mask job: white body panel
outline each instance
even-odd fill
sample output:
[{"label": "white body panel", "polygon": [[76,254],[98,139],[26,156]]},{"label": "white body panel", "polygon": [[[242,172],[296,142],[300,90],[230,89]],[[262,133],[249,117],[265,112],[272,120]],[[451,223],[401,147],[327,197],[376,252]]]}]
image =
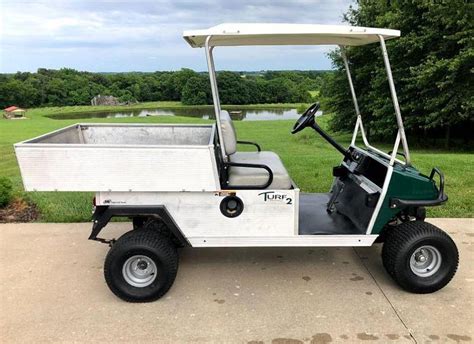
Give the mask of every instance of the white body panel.
[{"label": "white body panel", "polygon": [[213,145],[214,127],[210,125],[204,126],[109,124],[105,125],[93,124],[82,124],[65,128],[15,145],[15,150],[26,191],[135,191],[214,191],[220,188],[218,179]]},{"label": "white body panel", "polygon": [[[298,235],[299,188],[290,190],[253,190],[210,192],[143,192],[139,193],[101,192],[96,194],[96,205],[147,206],[164,205],[178,226],[182,233],[193,247],[294,247],[371,246],[378,235]],[[220,211],[219,205],[223,198],[231,193],[235,193],[244,202],[244,211],[238,217],[232,218],[225,217]],[[264,191],[284,196],[274,200],[265,200]]]},{"label": "white body panel", "polygon": [[189,240],[193,247],[335,247],[348,246],[352,247],[359,246],[371,246],[379,235],[295,235],[286,237],[276,237],[272,236],[264,237],[194,237]]},{"label": "white body panel", "polygon": [[[242,214],[234,218],[228,218],[222,214],[219,207],[222,200],[230,192],[162,192],[126,193],[104,192],[96,193],[96,205],[102,205],[153,206],[164,205],[184,235],[189,240],[204,237],[238,237],[247,236],[266,237],[270,236],[281,237],[293,236],[298,225],[297,220],[299,189],[290,190],[250,190],[234,191],[238,197],[242,199],[244,206]],[[273,192],[280,195],[285,195],[285,199],[273,200],[266,200],[262,192]]]},{"label": "white body panel", "polygon": [[[83,124],[69,127],[14,145],[26,190],[51,191],[96,191],[96,205],[143,207],[161,205],[165,207],[186,239],[194,247],[241,247],[286,246],[291,247],[334,246],[371,246],[378,235],[358,235],[329,234],[325,235],[299,235],[299,189],[281,190],[220,190],[214,147],[215,126],[102,124]],[[243,213],[232,219],[221,214],[220,205],[223,198],[233,193],[243,200],[244,208]]]}]

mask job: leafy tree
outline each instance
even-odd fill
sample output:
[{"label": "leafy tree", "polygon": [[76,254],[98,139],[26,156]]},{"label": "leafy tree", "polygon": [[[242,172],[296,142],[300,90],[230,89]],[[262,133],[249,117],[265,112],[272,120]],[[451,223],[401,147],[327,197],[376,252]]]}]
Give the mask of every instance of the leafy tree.
[{"label": "leafy tree", "polygon": [[210,86],[208,78],[201,76],[193,76],[187,80],[183,88],[182,93],[181,100],[183,104],[190,105],[202,105],[207,104],[211,102],[211,93]]},{"label": "leafy tree", "polygon": [[189,79],[198,75],[196,72],[190,69],[181,69],[180,71],[172,73],[167,81],[168,81],[167,86],[168,90],[167,99],[170,100],[180,100],[183,88]]},{"label": "leafy tree", "polygon": [[224,71],[217,74],[217,81],[219,88],[219,94],[221,103],[226,104],[245,104],[249,103],[249,91],[246,87],[246,82],[243,77],[238,74],[233,72]]},{"label": "leafy tree", "polygon": [[[401,30],[402,34],[401,38],[387,41],[396,87],[406,130],[410,135],[421,137],[438,136],[444,131],[445,143],[448,147],[454,132],[455,136],[469,138],[474,123],[473,92],[474,49],[473,44],[474,4],[467,0],[455,0],[448,2],[434,2],[429,0],[411,1],[407,0],[376,2],[365,0],[359,0],[357,8],[351,8],[345,15],[346,21],[353,25],[375,27],[387,27]],[[361,111],[366,127],[370,128],[370,133],[380,138],[391,137],[396,128],[389,91],[379,45],[375,44],[367,46],[347,48],[347,52]],[[333,129],[351,129],[355,120],[342,62],[337,53],[330,54],[337,73],[326,79],[327,89],[322,93],[331,110],[337,113],[332,122]]]}]

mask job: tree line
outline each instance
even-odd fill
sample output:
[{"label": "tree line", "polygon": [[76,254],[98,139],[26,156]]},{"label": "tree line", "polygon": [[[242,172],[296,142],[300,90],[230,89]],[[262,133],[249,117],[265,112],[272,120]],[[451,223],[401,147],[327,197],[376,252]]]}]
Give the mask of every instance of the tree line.
[{"label": "tree line", "polygon": [[[407,0],[371,1],[367,0],[359,0],[357,6],[349,9],[345,16],[345,21],[352,25],[397,29],[401,31],[401,38],[386,41],[402,114],[407,132],[421,141],[429,143],[437,138],[444,138],[446,148],[456,139],[461,144],[471,140],[474,127],[474,2],[466,0],[438,1],[426,0],[413,1]],[[347,48],[346,50],[363,120],[370,135],[376,138],[392,138],[395,132],[396,124],[384,64],[379,43],[365,46]],[[354,108],[347,83],[343,62],[338,51],[333,51],[330,56],[336,69],[335,73],[328,74],[322,93],[325,99],[325,108],[338,114],[332,118],[332,128],[339,130],[351,130],[355,122]]]},{"label": "tree line", "polygon": [[[400,38],[386,41],[406,132],[412,137],[416,137],[422,143],[434,143],[435,139],[444,138],[446,148],[454,141],[461,144],[472,142],[474,126],[474,2],[467,0],[437,1],[429,0],[393,0],[381,1],[357,0],[357,7],[351,7],[343,17],[349,25],[399,29],[402,34]],[[172,100],[191,105],[212,103],[208,74],[185,69],[176,72],[132,73],[94,73],[65,69],[56,70],[40,69],[35,73],[0,74],[0,106],[18,105],[24,107],[79,105],[90,104],[90,99],[99,94],[116,96],[122,101],[149,101]],[[336,50],[329,54],[335,71],[291,71],[237,72],[222,71],[217,73],[221,104],[291,103],[321,100],[323,111],[336,114],[331,119],[331,129],[338,131],[352,131],[355,121],[354,109],[340,52]],[[357,47],[348,47],[346,51],[360,108],[369,137],[377,139],[392,139],[397,128],[384,65],[379,44]]]},{"label": "tree line", "polygon": [[[116,96],[121,102],[132,101],[181,101],[185,104],[189,105],[212,104],[212,98],[208,73],[199,73],[189,69],[172,72],[162,72],[144,73],[140,72],[122,73],[95,73],[79,71],[64,68],[59,70],[39,69],[36,73],[24,72],[18,72],[14,74],[0,74],[0,107],[6,107],[12,105],[27,107],[80,105],[89,105],[92,98],[98,94]],[[241,72],[221,71],[217,73],[221,103],[230,104],[290,103],[311,101],[310,91],[314,91],[320,88],[325,71],[293,71]]]}]

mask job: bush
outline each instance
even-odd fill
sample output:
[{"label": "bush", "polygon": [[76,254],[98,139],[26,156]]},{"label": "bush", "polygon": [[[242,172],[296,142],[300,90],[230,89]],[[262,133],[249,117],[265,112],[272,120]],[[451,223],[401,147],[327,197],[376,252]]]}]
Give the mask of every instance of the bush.
[{"label": "bush", "polygon": [[0,177],[0,207],[4,207],[9,204],[12,199],[12,185],[11,180],[5,177]]}]

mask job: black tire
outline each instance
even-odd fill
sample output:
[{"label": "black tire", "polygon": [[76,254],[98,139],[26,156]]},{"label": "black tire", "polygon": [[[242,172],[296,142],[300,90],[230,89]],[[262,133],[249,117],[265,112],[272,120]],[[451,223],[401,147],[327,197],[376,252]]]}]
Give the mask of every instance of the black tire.
[{"label": "black tire", "polygon": [[[104,274],[106,282],[112,292],[120,298],[128,302],[148,302],[156,300],[162,297],[171,287],[176,277],[178,266],[178,254],[175,246],[168,238],[157,232],[152,230],[141,229],[128,232],[119,238],[109,251],[105,260],[104,267]],[[150,275],[155,275],[153,281],[148,285],[135,286],[127,282],[125,270],[127,265],[137,261],[134,257],[145,257],[145,267],[152,266]]]},{"label": "black tire", "polygon": [[[387,231],[382,251],[382,258],[383,264],[388,273],[402,288],[410,292],[423,294],[435,292],[448,284],[455,274],[458,266],[459,254],[456,246],[452,239],[444,232],[435,226],[429,223],[418,221],[414,221],[401,224]],[[417,253],[421,247],[434,247],[439,255],[438,261],[440,262],[434,273],[428,269],[420,274],[426,274],[426,276],[421,275],[415,273],[417,267],[412,267],[411,259],[416,257]]]}]

